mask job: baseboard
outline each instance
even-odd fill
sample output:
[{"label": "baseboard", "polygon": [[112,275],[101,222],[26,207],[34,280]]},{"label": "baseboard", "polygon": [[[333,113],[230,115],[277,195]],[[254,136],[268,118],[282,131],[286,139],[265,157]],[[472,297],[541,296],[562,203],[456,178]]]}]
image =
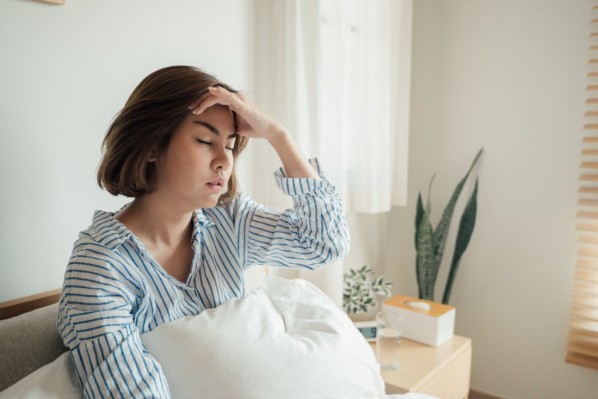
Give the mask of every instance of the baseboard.
[{"label": "baseboard", "polygon": [[469,394],[468,399],[505,399],[505,398],[497,396],[491,394],[476,390],[470,390]]}]

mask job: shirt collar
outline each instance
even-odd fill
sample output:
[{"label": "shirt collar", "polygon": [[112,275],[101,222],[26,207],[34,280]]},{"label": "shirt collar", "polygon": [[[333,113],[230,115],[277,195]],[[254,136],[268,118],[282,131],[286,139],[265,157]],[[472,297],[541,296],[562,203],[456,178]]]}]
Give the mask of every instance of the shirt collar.
[{"label": "shirt collar", "polygon": [[[127,240],[134,238],[132,232],[126,228],[126,226],[114,218],[114,213],[97,210],[94,214],[92,224],[88,231],[92,238],[97,242],[108,249],[113,250]],[[204,213],[202,209],[196,209],[193,214],[193,235],[196,236],[199,232],[200,227],[209,227],[215,225],[212,219]]]},{"label": "shirt collar", "polygon": [[192,240],[195,246],[199,245],[199,241],[201,240],[201,228],[209,227],[214,225],[214,223],[210,217],[204,213],[202,209],[195,209],[193,216],[193,231]]},{"label": "shirt collar", "polygon": [[114,214],[105,211],[97,210],[94,214],[92,224],[88,231],[92,238],[98,243],[111,250],[113,250],[133,235],[124,225],[114,218]]},{"label": "shirt collar", "polygon": [[193,223],[195,226],[200,225],[204,227],[208,227],[213,225],[215,224],[211,218],[211,217],[204,213],[203,209],[197,209],[194,211],[193,218]]}]

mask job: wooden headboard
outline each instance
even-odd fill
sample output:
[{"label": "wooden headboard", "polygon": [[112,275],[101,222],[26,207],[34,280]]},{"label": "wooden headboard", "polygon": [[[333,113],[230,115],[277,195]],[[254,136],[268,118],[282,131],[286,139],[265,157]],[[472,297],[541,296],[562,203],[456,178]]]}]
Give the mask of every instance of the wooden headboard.
[{"label": "wooden headboard", "polygon": [[61,292],[61,288],[53,290],[12,300],[0,303],[0,320],[11,318],[30,311],[39,308],[58,302]]}]

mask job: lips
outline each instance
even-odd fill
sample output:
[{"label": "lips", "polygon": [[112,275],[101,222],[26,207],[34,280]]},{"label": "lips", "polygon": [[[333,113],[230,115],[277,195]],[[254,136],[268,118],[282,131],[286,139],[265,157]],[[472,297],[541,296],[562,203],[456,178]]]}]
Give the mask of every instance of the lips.
[{"label": "lips", "polygon": [[205,184],[211,188],[222,188],[225,184],[225,180],[222,178],[217,178]]}]

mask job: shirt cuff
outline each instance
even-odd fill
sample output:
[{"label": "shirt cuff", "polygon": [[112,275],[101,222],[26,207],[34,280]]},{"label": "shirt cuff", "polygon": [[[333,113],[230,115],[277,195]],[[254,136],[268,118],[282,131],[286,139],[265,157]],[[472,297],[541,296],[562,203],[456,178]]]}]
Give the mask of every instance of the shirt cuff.
[{"label": "shirt cuff", "polygon": [[299,196],[309,194],[321,190],[327,192],[334,192],[334,188],[325,177],[317,158],[312,158],[308,160],[311,166],[313,167],[320,178],[287,178],[283,167],[281,167],[274,172],[275,179],[278,186],[286,195],[293,196]]}]

